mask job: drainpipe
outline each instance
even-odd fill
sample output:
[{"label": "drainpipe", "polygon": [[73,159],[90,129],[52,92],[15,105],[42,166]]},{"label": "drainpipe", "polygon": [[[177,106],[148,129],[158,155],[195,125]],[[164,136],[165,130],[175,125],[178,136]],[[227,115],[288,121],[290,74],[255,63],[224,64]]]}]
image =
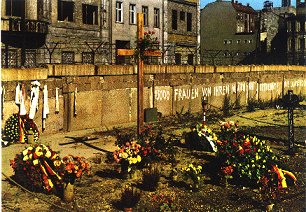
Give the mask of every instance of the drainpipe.
[{"label": "drainpipe", "polygon": [[108,20],[109,24],[108,23],[109,27],[109,48],[110,54],[109,59],[111,65],[112,63],[113,57],[112,53],[113,55],[112,50],[112,29],[113,31],[112,26],[112,2],[113,1],[109,0],[109,16]]},{"label": "drainpipe", "polygon": [[164,62],[165,57],[164,48],[165,50],[164,45],[165,47],[164,41],[165,43],[164,34],[164,21],[165,11],[164,4],[164,0],[162,0],[162,61],[161,61],[163,65],[165,61]]}]

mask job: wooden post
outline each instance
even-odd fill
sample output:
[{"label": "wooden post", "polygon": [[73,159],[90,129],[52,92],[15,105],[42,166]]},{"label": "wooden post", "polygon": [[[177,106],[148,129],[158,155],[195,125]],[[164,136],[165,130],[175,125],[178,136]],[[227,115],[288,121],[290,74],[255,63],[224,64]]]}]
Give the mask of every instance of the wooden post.
[{"label": "wooden post", "polygon": [[[144,63],[143,59],[139,53],[137,60],[138,69],[137,74],[137,131],[138,135],[139,135],[144,125],[144,108],[143,104],[144,98]],[[138,13],[137,16],[137,40],[139,41],[143,39],[144,37],[144,16],[142,13]],[[117,55],[126,56],[131,56],[135,55],[135,50],[133,49],[117,49]],[[156,57],[160,57],[162,53],[158,50],[145,50],[143,55],[146,56]]]},{"label": "wooden post", "polygon": [[[144,80],[144,62],[140,54],[138,56],[138,83],[137,87],[138,101],[138,105],[137,116],[138,120],[137,125],[137,131],[138,135],[139,135],[144,125],[144,110],[143,106]],[[142,40],[143,39],[144,31],[143,24],[144,26],[144,16],[142,13],[138,13],[137,16],[137,34],[138,40]]]}]

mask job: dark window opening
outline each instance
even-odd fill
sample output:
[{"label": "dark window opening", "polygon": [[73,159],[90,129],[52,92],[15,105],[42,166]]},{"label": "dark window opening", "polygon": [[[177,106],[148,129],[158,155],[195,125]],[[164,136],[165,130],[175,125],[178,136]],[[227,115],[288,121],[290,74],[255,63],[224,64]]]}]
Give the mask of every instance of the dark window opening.
[{"label": "dark window opening", "polygon": [[98,23],[98,7],[96,6],[83,4],[82,6],[83,18],[83,23],[86,24],[97,25]]},{"label": "dark window opening", "polygon": [[187,13],[187,31],[192,31],[192,14],[191,13]]},{"label": "dark window opening", "polygon": [[175,63],[176,65],[180,65],[181,63],[181,54],[179,53],[175,53]]},{"label": "dark window opening", "polygon": [[188,60],[187,61],[188,65],[193,65],[194,64],[194,60],[192,59],[194,59],[194,55],[192,54],[188,54]]},{"label": "dark window opening", "polygon": [[185,21],[185,13],[186,12],[182,11],[180,13],[180,19],[181,21]]},{"label": "dark window opening", "polygon": [[148,26],[148,14],[149,16],[148,11],[148,7],[147,6],[143,6],[142,8],[142,12],[144,15],[144,26]]},{"label": "dark window opening", "polygon": [[61,21],[66,21],[73,22],[74,8],[74,2],[68,2],[60,0],[58,2],[58,20]]},{"label": "dark window opening", "polygon": [[6,0],[6,16],[14,16],[24,18],[25,16],[25,0]]},{"label": "dark window opening", "polygon": [[177,10],[172,10],[172,28],[173,30],[177,30]]}]

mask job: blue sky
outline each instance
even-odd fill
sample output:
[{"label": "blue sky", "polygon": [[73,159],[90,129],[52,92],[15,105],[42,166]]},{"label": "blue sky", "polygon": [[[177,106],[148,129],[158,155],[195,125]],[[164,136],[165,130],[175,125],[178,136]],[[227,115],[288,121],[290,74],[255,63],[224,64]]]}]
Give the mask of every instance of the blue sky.
[{"label": "blue sky", "polygon": [[[250,7],[251,5],[254,9],[258,10],[263,8],[263,2],[267,0],[238,0],[238,2],[244,4],[242,5],[247,5],[245,4],[250,3]],[[215,2],[215,0],[201,0],[200,3],[201,10],[206,4],[213,2]],[[272,0],[274,7],[280,7],[281,5],[281,0]],[[295,0],[291,0],[291,2],[294,6],[295,4]],[[229,0],[224,0],[227,1],[231,1]]]}]

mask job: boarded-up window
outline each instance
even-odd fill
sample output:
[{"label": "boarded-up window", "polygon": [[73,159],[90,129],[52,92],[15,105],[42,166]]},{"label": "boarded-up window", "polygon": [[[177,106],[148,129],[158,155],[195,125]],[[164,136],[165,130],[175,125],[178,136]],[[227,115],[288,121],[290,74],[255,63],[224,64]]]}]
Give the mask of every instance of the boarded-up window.
[{"label": "boarded-up window", "polygon": [[74,52],[70,51],[63,51],[62,54],[62,63],[65,64],[73,64],[75,59],[75,55]]},{"label": "boarded-up window", "polygon": [[58,20],[61,21],[66,21],[73,22],[74,20],[74,2],[68,2],[60,0],[58,2]]}]

